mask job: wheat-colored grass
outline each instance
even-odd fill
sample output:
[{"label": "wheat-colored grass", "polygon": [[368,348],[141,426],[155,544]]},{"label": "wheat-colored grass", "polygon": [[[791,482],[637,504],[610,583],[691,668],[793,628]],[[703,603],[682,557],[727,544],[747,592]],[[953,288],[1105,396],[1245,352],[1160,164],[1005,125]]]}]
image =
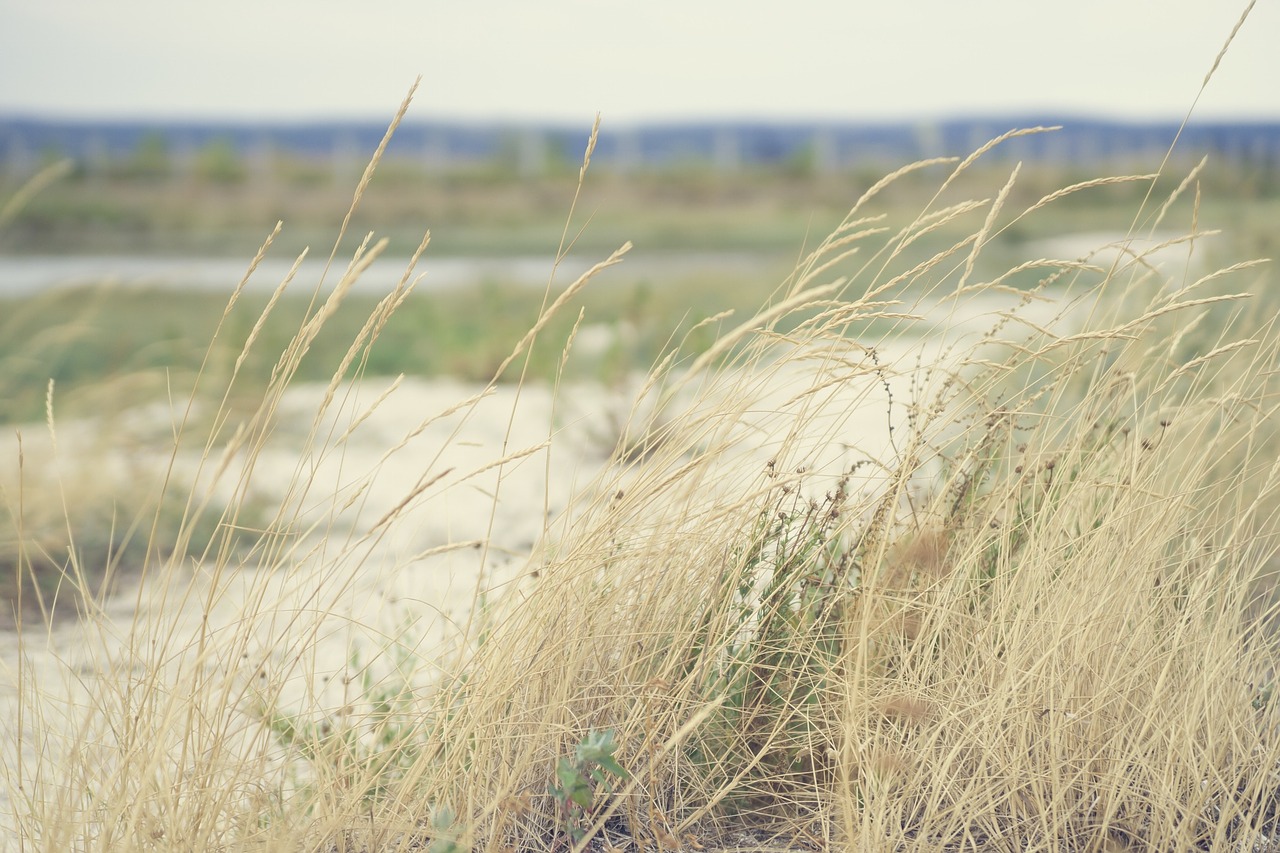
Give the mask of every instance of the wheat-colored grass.
[{"label": "wheat-colored grass", "polygon": [[[1088,181],[1010,210],[1016,168],[992,196],[922,210],[902,231],[881,229],[872,190],[755,316],[728,323],[716,344],[690,360],[675,351],[641,381],[608,460],[527,552],[494,569],[498,500],[520,464],[551,447],[562,423],[546,422],[546,441],[515,445],[517,392],[497,456],[460,470],[444,461],[495,392],[493,385],[401,429],[407,443],[442,418],[453,424],[420,474],[387,506],[369,497],[399,445],[359,470],[352,438],[398,390],[398,380],[368,403],[347,377],[413,281],[412,272],[374,312],[300,427],[286,397],[300,358],[380,244],[367,242],[285,349],[260,407],[234,426],[224,393],[177,407],[175,438],[157,473],[166,490],[191,492],[174,542],[152,542],[132,609],[98,598],[83,621],[80,656],[46,654],[29,623],[13,662],[18,717],[2,756],[15,850],[414,850],[796,848],[951,850],[1251,849],[1276,842],[1280,756],[1271,686],[1276,666],[1274,587],[1277,509],[1276,330],[1256,303],[1265,272],[1247,262],[1209,273],[1160,268],[1150,252],[1129,252],[1104,265],[1077,258],[1029,258],[1017,269],[1044,269],[1042,285],[1027,292],[973,279],[976,255],[1008,225],[1076,192],[1137,176]],[[479,554],[466,614],[411,624],[358,620],[346,605],[369,581],[407,570],[388,546],[423,502],[475,484],[495,491],[486,536],[438,544],[413,559]],[[625,776],[600,774],[588,810],[570,813],[553,795],[557,763],[594,733],[612,731]],[[282,435],[298,454],[274,512],[248,511]],[[907,262],[903,249],[944,222],[969,234],[927,260]],[[341,684],[321,682],[322,660],[342,632],[357,632]],[[930,162],[945,190],[991,146],[964,160]],[[20,532],[35,488],[26,476],[9,502]],[[871,318],[893,329],[880,340],[856,339],[849,328]],[[564,311],[591,274],[545,301],[548,312]],[[189,532],[213,515],[219,531],[196,549]],[[191,417],[209,399],[224,401],[211,419]],[[546,320],[512,347],[521,359]],[[547,456],[547,479],[572,476]],[[330,494],[319,471],[343,471]],[[541,518],[550,494],[527,508]]]}]

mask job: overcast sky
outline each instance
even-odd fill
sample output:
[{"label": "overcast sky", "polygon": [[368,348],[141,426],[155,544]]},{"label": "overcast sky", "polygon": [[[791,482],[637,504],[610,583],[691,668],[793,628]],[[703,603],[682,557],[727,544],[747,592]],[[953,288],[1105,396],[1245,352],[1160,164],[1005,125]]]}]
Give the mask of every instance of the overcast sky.
[{"label": "overcast sky", "polygon": [[[599,110],[609,123],[698,118],[888,119],[1037,111],[1135,118],[1181,118],[1248,0],[791,0],[770,3],[736,0],[220,0],[0,0],[0,112],[53,116],[225,118],[388,118],[416,76],[424,77],[411,118],[588,121]],[[1200,117],[1280,117],[1280,0],[1259,0],[1196,109]]]}]

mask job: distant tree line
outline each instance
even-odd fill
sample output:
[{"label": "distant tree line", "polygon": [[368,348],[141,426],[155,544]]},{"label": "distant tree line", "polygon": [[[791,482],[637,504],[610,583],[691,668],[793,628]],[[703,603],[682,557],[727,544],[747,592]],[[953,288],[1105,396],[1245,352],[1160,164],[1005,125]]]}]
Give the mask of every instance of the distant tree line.
[{"label": "distant tree line", "polygon": [[[596,168],[621,172],[689,168],[728,172],[762,168],[785,169],[801,174],[820,174],[870,166],[883,166],[944,154],[964,154],[1013,128],[1061,124],[1062,130],[1010,140],[992,153],[995,158],[1053,164],[1093,166],[1161,158],[1178,136],[1178,158],[1188,161],[1209,153],[1218,159],[1273,171],[1280,160],[1280,122],[1216,122],[1192,124],[1180,132],[1176,123],[1125,123],[1078,119],[1015,118],[886,124],[795,123],[690,123],[607,128],[602,134],[592,162]],[[7,175],[28,174],[50,159],[72,158],[81,174],[149,180],[185,177],[226,185],[270,176],[287,166],[305,180],[357,173],[381,139],[384,126],[370,123],[252,124],[83,122],[0,118],[0,171]],[[388,157],[430,173],[482,168],[508,177],[535,177],[578,167],[588,134],[586,127],[422,123],[402,126],[388,149]]]}]

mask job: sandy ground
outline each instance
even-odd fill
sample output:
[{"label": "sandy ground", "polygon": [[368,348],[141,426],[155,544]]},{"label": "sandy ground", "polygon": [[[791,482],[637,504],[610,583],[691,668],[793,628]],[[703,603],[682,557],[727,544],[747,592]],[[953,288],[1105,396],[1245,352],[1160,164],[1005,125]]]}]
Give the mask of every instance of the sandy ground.
[{"label": "sandy ground", "polygon": [[[123,590],[96,620],[62,620],[50,631],[0,632],[0,765],[10,782],[31,778],[42,757],[56,767],[73,731],[94,729],[112,710],[94,699],[102,694],[100,679],[140,679],[150,671],[190,672],[197,648],[207,649],[195,667],[213,671],[283,669],[291,686],[282,701],[334,707],[347,700],[345,672],[398,642],[427,661],[453,655],[462,636],[476,630],[473,602],[513,589],[531,551],[546,535],[561,535],[560,514],[599,476],[632,404],[628,391],[580,384],[555,394],[547,387],[481,389],[451,381],[404,381],[382,400],[389,383],[372,381],[342,391],[319,417],[324,387],[292,387],[281,401],[274,433],[258,455],[234,454],[220,479],[196,450],[180,450],[175,467],[177,480],[225,499],[241,488],[266,507],[285,506],[310,530],[268,570],[246,566],[218,574],[208,563],[188,563],[163,580]],[[887,388],[868,376],[826,396],[809,446],[817,467],[843,468],[854,453],[881,456],[890,451],[884,394],[911,395],[910,376],[900,376]],[[762,391],[734,433],[739,439],[725,471],[759,470],[781,434],[794,425],[786,402],[807,380],[801,371]],[[23,431],[27,460],[48,460],[46,474],[85,472],[76,454],[97,453],[88,463],[110,470],[123,450],[104,450],[94,423],[60,426],[56,455],[47,431],[38,425]],[[950,341],[988,326],[1000,300],[935,310],[938,326],[926,339],[880,351],[887,364],[930,360]],[[751,381],[738,375],[714,393],[740,393]],[[10,802],[0,802],[0,837],[13,820]],[[145,419],[151,432],[164,435],[163,416],[151,411]],[[1055,305],[1031,309],[1041,323],[1056,315]],[[0,449],[6,459],[16,455],[12,434]],[[154,472],[162,471],[165,453],[154,453]],[[379,524],[392,511],[395,523]]]}]

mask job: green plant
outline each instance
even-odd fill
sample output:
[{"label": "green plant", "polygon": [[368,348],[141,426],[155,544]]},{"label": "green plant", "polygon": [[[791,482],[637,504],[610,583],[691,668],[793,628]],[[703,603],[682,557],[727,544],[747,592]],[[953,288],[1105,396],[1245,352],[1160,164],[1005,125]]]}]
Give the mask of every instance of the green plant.
[{"label": "green plant", "polygon": [[[841,522],[847,499],[847,475],[821,499],[805,498],[793,484],[781,484],[761,513],[746,548],[728,561],[721,597],[731,600],[713,602],[708,614],[728,609],[735,625],[732,642],[721,657],[718,680],[710,686],[710,694],[724,696],[719,725],[710,725],[711,741],[698,743],[690,756],[699,764],[718,761],[728,745],[757,757],[749,778],[759,780],[762,796],[748,796],[736,802],[736,808],[761,810],[764,801],[796,786],[789,780],[808,779],[830,772],[821,743],[824,717],[829,715],[834,678],[846,646],[841,627],[842,605],[853,591],[858,576],[854,550],[841,537]],[[700,643],[698,657],[706,652]]]},{"label": "green plant", "polygon": [[427,849],[429,853],[466,853],[472,848],[462,841],[462,834],[457,825],[457,815],[449,806],[436,806],[431,813],[430,820],[432,835],[430,843]]},{"label": "green plant", "polygon": [[614,790],[614,784],[628,780],[629,775],[615,757],[618,747],[613,730],[598,731],[592,730],[575,747],[573,757],[560,757],[555,768],[555,781],[547,788],[556,805],[558,830],[574,844],[578,844],[584,840],[592,824]]}]

